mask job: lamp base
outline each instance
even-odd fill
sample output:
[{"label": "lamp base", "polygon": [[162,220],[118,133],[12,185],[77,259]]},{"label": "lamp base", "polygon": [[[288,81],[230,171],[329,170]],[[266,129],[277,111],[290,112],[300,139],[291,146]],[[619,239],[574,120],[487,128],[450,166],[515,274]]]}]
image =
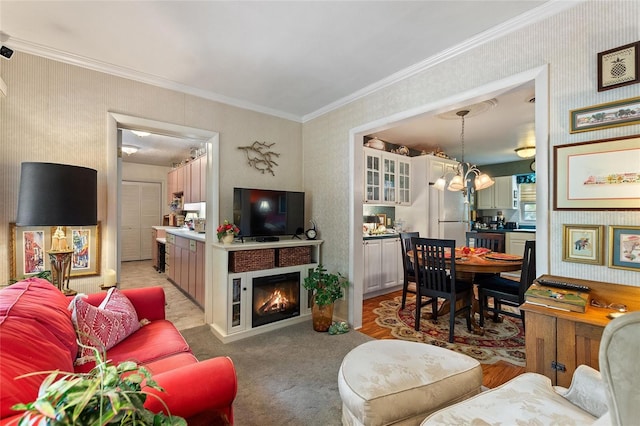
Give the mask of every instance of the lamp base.
[{"label": "lamp base", "polygon": [[51,250],[47,252],[48,254],[52,269],[52,277],[54,285],[65,295],[74,295],[78,292],[69,288],[69,281],[71,269],[71,263],[73,250]]}]

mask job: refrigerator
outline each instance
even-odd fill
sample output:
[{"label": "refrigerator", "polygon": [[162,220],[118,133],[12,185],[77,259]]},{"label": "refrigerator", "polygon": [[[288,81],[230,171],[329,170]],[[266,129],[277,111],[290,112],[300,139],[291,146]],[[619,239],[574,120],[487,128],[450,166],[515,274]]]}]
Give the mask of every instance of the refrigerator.
[{"label": "refrigerator", "polygon": [[454,239],[456,242],[456,247],[466,246],[466,233],[469,229],[469,204],[465,202],[465,198],[461,192],[455,192],[447,190],[440,191],[429,185],[429,237],[433,238],[448,239]]}]

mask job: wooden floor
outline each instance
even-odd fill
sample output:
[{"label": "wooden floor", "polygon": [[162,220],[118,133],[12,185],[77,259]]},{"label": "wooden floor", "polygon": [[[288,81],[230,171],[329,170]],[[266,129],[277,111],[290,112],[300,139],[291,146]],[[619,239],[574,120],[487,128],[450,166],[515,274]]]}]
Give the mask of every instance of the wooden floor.
[{"label": "wooden floor", "polygon": [[[180,330],[198,326],[204,324],[204,311],[168,281],[164,273],[157,273],[153,268],[151,261],[141,261],[139,262],[122,262],[120,288],[126,288],[143,287],[157,285],[162,286],[165,290],[167,305],[166,315],[168,320],[172,321]],[[373,309],[377,307],[381,301],[401,295],[401,291],[399,291],[363,301],[363,327],[358,331],[377,339],[393,339],[388,328],[376,326]],[[524,372],[524,368],[503,361],[490,365],[482,365],[483,371],[483,385],[490,388],[497,386]]]},{"label": "wooden floor", "polygon": [[[381,327],[377,325],[375,321],[376,317],[372,310],[378,307],[381,301],[392,299],[397,296],[401,296],[402,292],[398,291],[366,300],[363,303],[363,315],[362,320],[363,326],[358,331],[377,339],[393,339],[389,328]],[[516,376],[525,372],[525,368],[511,364],[505,361],[500,361],[494,364],[482,364],[483,372],[483,385],[489,388],[493,388],[502,384]]]}]

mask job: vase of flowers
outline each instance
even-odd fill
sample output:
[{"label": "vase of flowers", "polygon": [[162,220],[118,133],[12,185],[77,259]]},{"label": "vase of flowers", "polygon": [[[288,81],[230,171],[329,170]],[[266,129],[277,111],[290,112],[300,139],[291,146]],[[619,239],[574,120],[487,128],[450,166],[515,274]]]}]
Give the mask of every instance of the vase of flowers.
[{"label": "vase of flowers", "polygon": [[235,238],[239,234],[240,230],[237,226],[225,220],[222,224],[218,226],[217,230],[217,234],[218,240],[226,244],[231,244]]}]

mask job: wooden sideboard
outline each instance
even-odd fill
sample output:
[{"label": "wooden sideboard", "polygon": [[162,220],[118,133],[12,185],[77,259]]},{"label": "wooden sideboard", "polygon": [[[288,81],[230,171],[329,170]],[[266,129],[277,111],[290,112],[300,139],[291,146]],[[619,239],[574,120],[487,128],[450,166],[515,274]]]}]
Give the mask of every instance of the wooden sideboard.
[{"label": "wooden sideboard", "polygon": [[[576,367],[585,364],[599,370],[599,362],[598,358],[600,341],[604,329],[611,320],[607,318],[608,313],[615,312],[610,309],[588,306],[585,313],[570,312],[531,304],[525,302],[520,308],[525,311],[525,333],[526,371],[540,373],[550,378],[553,385],[568,387]],[[540,277],[574,284],[585,285],[591,287],[590,298],[607,303],[624,303],[630,312],[640,310],[640,287],[614,284],[556,276],[545,275]]]}]

